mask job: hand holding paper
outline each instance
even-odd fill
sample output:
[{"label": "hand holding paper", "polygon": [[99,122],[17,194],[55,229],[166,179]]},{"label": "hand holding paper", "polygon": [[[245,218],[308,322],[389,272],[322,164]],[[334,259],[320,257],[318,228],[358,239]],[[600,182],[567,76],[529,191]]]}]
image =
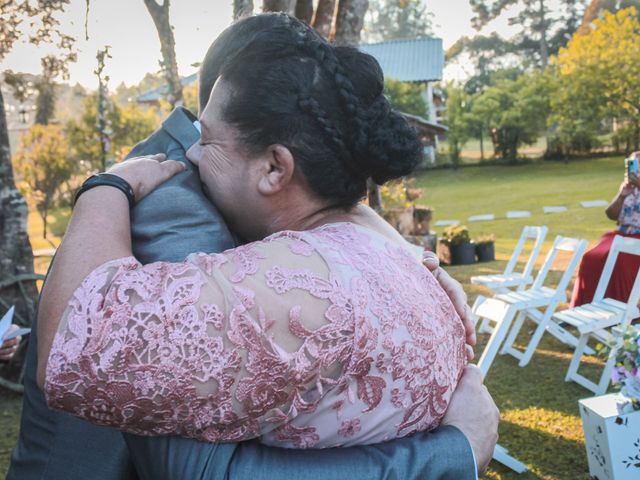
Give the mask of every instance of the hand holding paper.
[{"label": "hand holding paper", "polygon": [[12,325],[14,306],[0,319],[0,360],[7,361],[13,357],[17,349],[21,336],[30,333],[30,328],[20,328],[16,325]]}]

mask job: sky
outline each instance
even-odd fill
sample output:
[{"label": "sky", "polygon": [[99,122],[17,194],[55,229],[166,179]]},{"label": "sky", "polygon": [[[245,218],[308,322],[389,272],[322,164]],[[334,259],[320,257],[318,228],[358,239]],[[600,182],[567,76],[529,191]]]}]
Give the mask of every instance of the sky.
[{"label": "sky", "polygon": [[[96,66],[95,56],[98,49],[110,44],[112,58],[108,62],[106,72],[110,77],[109,87],[113,88],[122,82],[130,85],[138,83],[147,72],[159,71],[160,45],[154,24],[142,0],[92,0],[88,21],[89,41],[85,40],[84,26],[86,7],[86,0],[71,0],[70,6],[60,18],[62,31],[77,37],[78,61],[70,66],[70,83],[79,83],[91,89],[97,88],[97,80],[93,72]],[[232,0],[172,0],[170,14],[176,41],[176,51],[180,75],[188,75],[196,71],[192,64],[201,61],[209,45],[222,30],[230,24],[232,16]],[[472,15],[468,0],[427,0],[428,9],[432,12],[435,36],[442,38],[445,50],[463,35],[475,34],[470,22]],[[52,47],[42,46],[38,48],[20,40],[0,65],[0,70],[9,69],[31,73],[40,73],[40,57],[54,51]],[[512,31],[504,18],[491,23],[482,33],[488,33],[492,31],[508,36]],[[257,6],[261,0],[253,0]]]}]

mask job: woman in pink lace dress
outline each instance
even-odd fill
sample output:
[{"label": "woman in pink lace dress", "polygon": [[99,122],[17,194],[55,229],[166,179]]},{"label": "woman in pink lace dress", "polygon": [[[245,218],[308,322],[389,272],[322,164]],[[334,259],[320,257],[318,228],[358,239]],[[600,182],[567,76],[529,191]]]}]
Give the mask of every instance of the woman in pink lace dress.
[{"label": "woman in pink lace dress", "polygon": [[266,31],[226,64],[201,117],[202,139],[187,155],[199,169],[205,191],[218,207],[233,230],[249,243],[218,255],[194,254],[184,262],[141,265],[131,254],[127,193],[130,185],[137,200],[183,168],[179,162],[148,157],[118,165],[79,197],[67,232],[43,290],[39,320],[39,376],[52,408],[64,410],[88,420],[142,435],[174,434],[214,442],[260,438],[264,443],[297,448],[316,448],[376,443],[438,426],[465,365],[465,330],[447,295],[405,242],[372,211],[359,203],[369,178],[379,183],[408,174],[420,160],[423,147],[403,117],[391,110],[383,94],[383,75],[375,59],[354,49],[331,46],[298,21],[299,41],[293,44],[275,31]]}]

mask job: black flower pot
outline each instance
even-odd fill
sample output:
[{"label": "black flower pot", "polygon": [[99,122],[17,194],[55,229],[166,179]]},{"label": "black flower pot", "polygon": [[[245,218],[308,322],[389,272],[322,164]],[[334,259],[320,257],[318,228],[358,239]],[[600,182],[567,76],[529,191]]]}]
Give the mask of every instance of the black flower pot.
[{"label": "black flower pot", "polygon": [[476,259],[476,248],[475,243],[471,242],[462,243],[449,246],[450,252],[450,265],[464,265],[471,264],[475,263]]},{"label": "black flower pot", "polygon": [[495,251],[494,242],[487,242],[489,243],[476,244],[475,251],[479,262],[487,262],[495,260]]}]

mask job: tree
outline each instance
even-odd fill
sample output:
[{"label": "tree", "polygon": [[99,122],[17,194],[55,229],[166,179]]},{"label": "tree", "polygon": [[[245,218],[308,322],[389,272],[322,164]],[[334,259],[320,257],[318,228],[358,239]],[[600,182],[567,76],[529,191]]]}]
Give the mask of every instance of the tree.
[{"label": "tree", "polygon": [[42,125],[36,124],[22,136],[14,161],[16,169],[22,180],[29,188],[29,193],[34,200],[38,211],[43,221],[43,237],[47,239],[47,216],[54,203],[57,195],[76,169],[76,163],[71,160],[68,141],[63,134],[61,127],[56,125]]},{"label": "tree", "polygon": [[254,7],[253,0],[234,0],[233,5],[233,19],[236,20],[246,16],[250,16],[253,12]]},{"label": "tree", "polygon": [[295,6],[294,14],[296,18],[301,20],[310,25],[312,20],[314,11],[313,6],[313,0],[297,0]]},{"label": "tree", "polygon": [[369,4],[368,0],[340,0],[337,12],[335,14],[335,32],[329,36],[329,40],[333,41],[336,45],[351,46],[356,47],[359,45],[361,32],[364,24],[364,18]]},{"label": "tree", "polygon": [[[27,231],[27,217],[28,211],[25,201],[15,185],[11,161],[4,100],[0,91],[0,299],[3,310],[11,305],[16,304],[16,319],[20,324],[29,325],[34,314],[37,291],[33,266],[33,254]],[[60,31],[57,16],[69,2],[68,0],[51,0],[36,2],[25,0],[16,0],[0,2],[0,61],[10,52],[15,42],[23,37],[24,23],[33,23],[38,27],[33,35],[26,37],[31,42],[37,44],[45,42],[55,44],[61,52],[66,52],[69,60],[73,59],[72,49],[74,40]],[[12,385],[13,389],[20,390],[20,386]]]},{"label": "tree", "polygon": [[627,8],[634,5],[636,9],[640,9],[640,0],[591,0],[584,13],[581,24],[578,29],[578,33],[584,34],[589,33],[592,24],[604,11],[608,11],[614,13],[621,9]]},{"label": "tree", "polygon": [[614,13],[605,11],[601,18],[594,21],[588,33],[575,35],[566,47],[561,50],[555,62],[557,70],[557,85],[552,96],[552,102],[555,121],[559,124],[560,133],[571,138],[571,132],[593,131],[593,125],[606,119],[614,119],[631,134],[631,144],[636,150],[640,148],[640,62],[640,22],[637,11],[633,6]]},{"label": "tree", "polygon": [[365,24],[365,33],[367,41],[381,41],[399,39],[420,38],[432,36],[432,14],[428,12],[425,0],[371,0]]},{"label": "tree", "polygon": [[517,48],[511,43],[501,37],[496,33],[487,36],[479,35],[472,37],[461,37],[446,51],[445,59],[448,63],[462,55],[466,55],[464,63],[473,65],[474,73],[465,81],[465,90],[469,93],[475,93],[490,85],[495,72],[502,71],[508,68],[515,68],[510,60],[515,60],[514,55],[517,55]]},{"label": "tree", "polygon": [[477,35],[473,37],[464,37],[448,50],[447,56],[450,61],[464,53],[475,66],[475,73],[470,82],[471,89],[467,87],[467,91],[477,91],[487,85],[483,82],[491,71],[504,68],[517,66],[525,70],[533,67],[543,69],[547,66],[550,56],[555,55],[560,48],[564,46],[579,25],[582,12],[586,0],[471,0],[471,5],[475,15],[472,20],[473,25],[478,31],[495,19],[510,12],[512,16],[508,20],[511,25],[518,25],[522,28],[513,38],[505,39],[494,33],[489,35]]},{"label": "tree", "polygon": [[160,64],[166,80],[168,90],[167,99],[172,107],[182,105],[183,100],[181,79],[180,79],[175,51],[175,40],[172,27],[169,20],[169,16],[170,0],[162,0],[161,4],[156,3],[156,0],[144,0],[145,5],[151,16],[156,27],[161,46],[162,60]]},{"label": "tree", "polygon": [[318,0],[317,6],[312,19],[311,26],[317,30],[323,37],[327,38],[331,35],[335,13],[336,0]]},{"label": "tree", "polygon": [[547,118],[549,114],[549,92],[548,82],[544,75],[540,73],[523,74],[516,80],[505,79],[497,81],[495,85],[487,88],[474,100],[471,112],[477,118],[483,119],[491,134],[495,155],[511,164],[517,162],[518,148],[524,144],[530,144],[535,142],[541,133],[545,131]]},{"label": "tree", "polygon": [[393,108],[402,112],[425,117],[427,116],[427,105],[422,95],[424,87],[418,84],[403,82],[389,78],[385,78],[385,94]]},{"label": "tree", "polygon": [[47,55],[41,59],[42,69],[42,74],[35,84],[35,88],[38,94],[36,101],[36,114],[35,123],[46,126],[53,117],[55,112],[56,92],[56,86],[55,81],[57,77],[61,76],[68,79],[68,71],[66,65],[65,60],[52,55]]},{"label": "tree", "polygon": [[450,158],[454,168],[458,167],[460,160],[460,154],[464,145],[471,136],[472,129],[471,126],[471,97],[462,87],[452,84],[448,84],[445,89],[446,107],[444,124],[448,127],[447,136],[447,141]]},{"label": "tree", "polygon": [[291,15],[295,13],[296,4],[296,0],[263,0],[263,12],[285,12]]},{"label": "tree", "polygon": [[[132,102],[122,107],[111,101],[105,113],[106,120],[111,131],[107,154],[116,161],[122,160],[125,153],[139,141],[152,133],[159,123],[156,113],[153,109],[143,110],[136,104]],[[85,162],[87,170],[102,170],[101,163],[102,151],[100,141],[101,136],[98,126],[98,99],[96,94],[86,97],[82,115],[78,121],[72,120],[67,123],[65,127],[70,144],[73,157],[77,163]]]}]

